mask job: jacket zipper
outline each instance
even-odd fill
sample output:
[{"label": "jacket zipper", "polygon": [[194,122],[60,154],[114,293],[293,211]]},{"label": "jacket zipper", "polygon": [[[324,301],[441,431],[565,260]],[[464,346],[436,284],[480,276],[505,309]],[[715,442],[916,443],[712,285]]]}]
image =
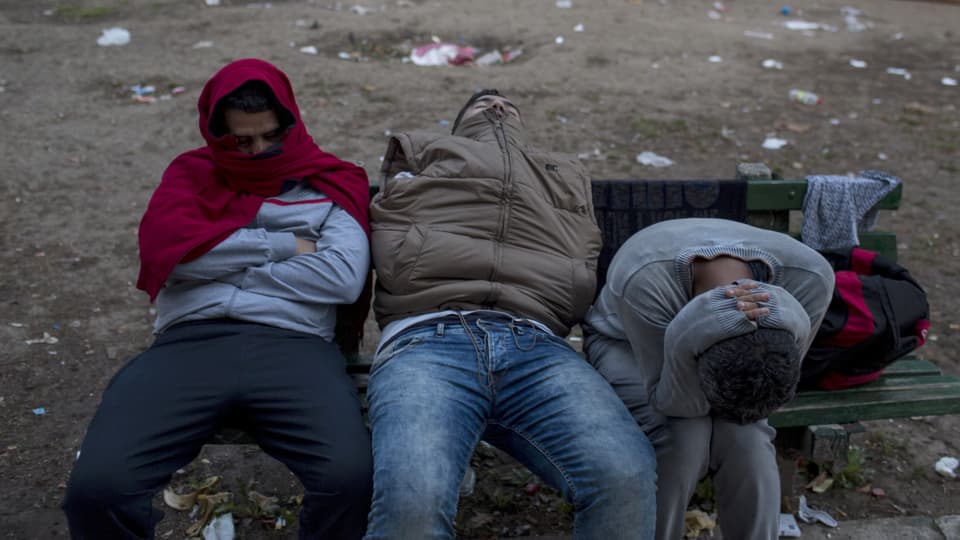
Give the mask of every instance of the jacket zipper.
[{"label": "jacket zipper", "polygon": [[503,156],[504,166],[504,183],[500,195],[500,209],[498,227],[494,240],[494,262],[490,275],[491,290],[488,297],[491,305],[495,305],[499,299],[500,287],[497,281],[502,260],[502,243],[508,226],[512,202],[509,195],[512,189],[512,163],[509,146],[502,120],[498,119],[490,119],[494,126],[494,131]]}]

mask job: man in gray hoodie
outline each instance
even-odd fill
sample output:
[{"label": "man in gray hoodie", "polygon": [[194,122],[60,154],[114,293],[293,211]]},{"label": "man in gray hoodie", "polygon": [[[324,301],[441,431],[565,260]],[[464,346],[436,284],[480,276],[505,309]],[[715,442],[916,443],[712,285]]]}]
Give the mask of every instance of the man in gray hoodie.
[{"label": "man in gray hoodie", "polygon": [[585,349],[591,363],[610,382],[655,445],[658,460],[657,539],[678,540],[684,536],[684,512],[700,478],[712,472],[719,512],[719,523],[724,537],[742,540],[775,540],[778,536],[779,478],[773,441],[775,431],[764,418],[794,396],[802,360],[830,303],[835,276],[828,262],[815,251],[784,234],[732,221],[713,219],[676,219],[652,225],[634,234],[618,250],[611,263],[605,285],[587,316]]}]

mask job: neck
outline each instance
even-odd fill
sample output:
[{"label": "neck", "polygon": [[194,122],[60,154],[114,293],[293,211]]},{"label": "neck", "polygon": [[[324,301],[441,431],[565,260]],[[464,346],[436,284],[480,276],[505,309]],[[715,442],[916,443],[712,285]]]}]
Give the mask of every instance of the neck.
[{"label": "neck", "polygon": [[739,279],[748,279],[754,277],[748,265],[743,260],[729,256],[719,256],[712,259],[706,259],[698,258],[693,261],[692,266],[693,292],[694,296],[698,295],[707,290],[723,285],[729,284]]}]

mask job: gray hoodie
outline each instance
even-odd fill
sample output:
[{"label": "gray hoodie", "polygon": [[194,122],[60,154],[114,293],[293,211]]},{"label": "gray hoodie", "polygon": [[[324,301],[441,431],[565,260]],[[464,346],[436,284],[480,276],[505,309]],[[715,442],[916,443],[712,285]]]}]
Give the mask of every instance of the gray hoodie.
[{"label": "gray hoodie", "polygon": [[623,244],[611,262],[605,285],[586,317],[588,329],[610,338],[629,342],[652,405],[667,416],[696,417],[708,414],[710,408],[698,382],[696,359],[705,350],[719,341],[752,331],[756,327],[736,307],[736,299],[725,298],[723,286],[693,297],[691,267],[694,259],[729,255],[748,262],[759,261],[767,266],[769,278],[760,288],[772,297],[765,305],[771,313],[757,321],[758,326],[788,330],[794,335],[802,357],[809,347],[826,312],[833,292],[834,274],[828,262],[814,250],[785,234],[732,221],[713,219],[677,219],[654,224],[639,231]]},{"label": "gray hoodie", "polygon": [[[369,244],[363,229],[352,217],[323,194],[302,183],[277,196],[266,199],[255,218],[247,227],[239,229],[198,259],[176,266],[156,299],[157,315],[154,330],[158,334],[174,324],[187,321],[220,318],[233,318],[313,334],[329,340],[334,338],[337,305],[355,302],[362,289],[370,263]],[[316,252],[297,255],[295,237],[316,240]]]}]

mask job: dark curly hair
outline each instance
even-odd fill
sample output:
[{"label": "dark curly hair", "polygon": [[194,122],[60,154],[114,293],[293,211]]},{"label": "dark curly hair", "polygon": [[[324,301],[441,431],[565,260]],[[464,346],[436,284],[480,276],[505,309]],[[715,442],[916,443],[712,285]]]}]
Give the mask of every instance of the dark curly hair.
[{"label": "dark curly hair", "polygon": [[784,330],[761,328],[753,332],[718,342],[698,356],[698,373],[701,387],[716,417],[740,424],[752,423],[765,418],[794,397],[800,373],[799,349],[792,334]]}]

